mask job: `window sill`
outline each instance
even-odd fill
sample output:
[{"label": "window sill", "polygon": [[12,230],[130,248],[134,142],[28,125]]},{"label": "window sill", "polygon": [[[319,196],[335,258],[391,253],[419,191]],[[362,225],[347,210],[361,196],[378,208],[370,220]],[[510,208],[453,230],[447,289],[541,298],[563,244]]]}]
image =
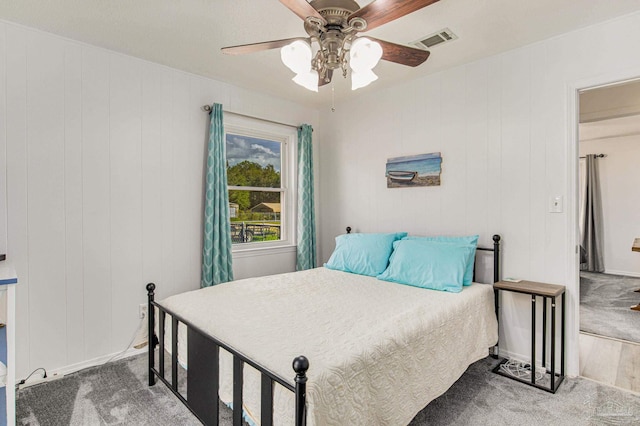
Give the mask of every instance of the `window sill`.
[{"label": "window sill", "polygon": [[295,253],[297,246],[295,245],[284,245],[286,246],[257,247],[232,249],[232,254],[233,258],[244,258],[257,256],[272,255],[284,254],[289,253]]}]

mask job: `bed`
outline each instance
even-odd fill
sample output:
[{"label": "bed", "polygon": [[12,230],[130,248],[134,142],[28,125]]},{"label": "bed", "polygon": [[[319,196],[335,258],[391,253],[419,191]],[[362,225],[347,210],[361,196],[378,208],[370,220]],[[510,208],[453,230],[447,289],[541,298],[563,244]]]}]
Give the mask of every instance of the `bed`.
[{"label": "bed", "polygon": [[[170,297],[161,302],[154,301],[154,284],[147,284],[149,303],[149,330],[156,330],[149,352],[149,384],[153,386],[158,378],[206,425],[218,425],[218,398],[231,407],[243,407],[233,411],[234,425],[241,425],[243,419],[254,425],[405,425],[431,401],[445,392],[473,362],[485,357],[498,340],[493,286],[477,283],[465,286],[457,293],[429,290],[385,281],[372,277],[322,267],[311,270],[231,282]],[[493,251],[494,282],[499,280],[499,236],[494,236],[494,247],[486,250]],[[187,396],[178,391],[178,368],[180,364],[187,367]],[[171,356],[171,381],[165,378],[165,351]]]}]

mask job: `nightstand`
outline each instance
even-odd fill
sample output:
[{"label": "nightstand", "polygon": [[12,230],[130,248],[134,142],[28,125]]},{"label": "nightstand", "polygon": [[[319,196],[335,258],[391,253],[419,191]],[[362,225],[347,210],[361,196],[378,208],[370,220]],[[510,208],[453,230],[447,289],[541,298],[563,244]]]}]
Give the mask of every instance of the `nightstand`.
[{"label": "nightstand", "polygon": [[[509,369],[504,367],[509,360],[503,359],[493,370],[494,372],[507,377],[552,393],[555,393],[565,376],[565,286],[555,285],[522,280],[518,282],[501,281],[494,283],[494,290],[496,294],[496,314],[500,322],[499,297],[499,291],[506,291],[531,295],[531,317],[532,321],[531,332],[531,358],[528,379],[526,374],[520,377],[509,372]],[[538,298],[542,298],[542,362],[545,372],[543,377],[536,378],[536,306]],[[557,297],[561,297],[561,322],[560,345],[560,374],[556,373],[556,313]],[[547,307],[550,301],[551,306],[550,343],[550,369],[546,369],[547,353]]]}]

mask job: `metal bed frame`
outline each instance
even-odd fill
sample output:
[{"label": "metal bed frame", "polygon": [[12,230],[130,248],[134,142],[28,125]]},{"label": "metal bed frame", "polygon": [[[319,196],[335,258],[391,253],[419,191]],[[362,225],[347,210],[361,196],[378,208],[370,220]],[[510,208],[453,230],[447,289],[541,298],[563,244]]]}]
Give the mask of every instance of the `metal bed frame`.
[{"label": "metal bed frame", "polygon": [[[219,352],[221,347],[233,356],[233,426],[242,426],[243,374],[244,365],[248,364],[261,373],[261,426],[273,426],[273,393],[275,382],[295,393],[295,426],[306,426],[306,373],[309,367],[309,360],[303,356],[296,357],[293,361],[292,366],[295,373],[294,384],[269,370],[232,347],[209,335],[189,321],[154,301],[156,284],[150,282],[146,287],[148,295],[148,330],[154,330],[151,334],[148,355],[149,377],[149,386],[156,385],[157,378],[168,387],[176,396],[203,424],[217,426],[219,422],[219,404],[218,400],[219,376]],[[186,398],[178,391],[178,326],[180,322],[187,327],[187,394]],[[165,323],[166,315],[171,315],[171,382],[165,378]],[[493,252],[494,264],[494,282],[499,281],[500,271],[500,235],[493,235],[493,248],[477,247],[477,250]],[[158,327],[159,337],[155,334],[155,308],[159,310]],[[159,344],[158,367],[155,366],[155,348]],[[497,357],[497,344],[493,349],[493,355]],[[352,230],[348,226],[347,234]]]}]

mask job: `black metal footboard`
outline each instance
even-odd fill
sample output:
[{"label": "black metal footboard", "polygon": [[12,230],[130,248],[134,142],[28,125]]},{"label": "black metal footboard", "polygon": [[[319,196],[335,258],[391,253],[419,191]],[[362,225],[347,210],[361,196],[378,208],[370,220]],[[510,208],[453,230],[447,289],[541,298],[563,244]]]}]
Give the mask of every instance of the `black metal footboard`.
[{"label": "black metal footboard", "polygon": [[[155,284],[149,283],[146,287],[148,294],[149,359],[149,386],[154,385],[158,377],[192,412],[204,425],[219,425],[219,401],[218,397],[219,379],[219,352],[221,347],[233,355],[233,426],[242,426],[243,368],[246,363],[261,373],[261,426],[273,426],[273,393],[275,382],[295,393],[295,426],[306,426],[306,372],[310,365],[306,357],[300,356],[293,360],[293,369],[296,373],[295,386],[229,346],[210,336],[188,321],[154,301]],[[187,395],[186,399],[178,390],[178,326],[180,322],[187,326],[187,363]],[[165,377],[165,323],[166,315],[171,315],[171,383]],[[155,335],[155,308],[159,311],[158,326],[159,337]],[[155,367],[155,345],[159,345],[158,369]]]}]

